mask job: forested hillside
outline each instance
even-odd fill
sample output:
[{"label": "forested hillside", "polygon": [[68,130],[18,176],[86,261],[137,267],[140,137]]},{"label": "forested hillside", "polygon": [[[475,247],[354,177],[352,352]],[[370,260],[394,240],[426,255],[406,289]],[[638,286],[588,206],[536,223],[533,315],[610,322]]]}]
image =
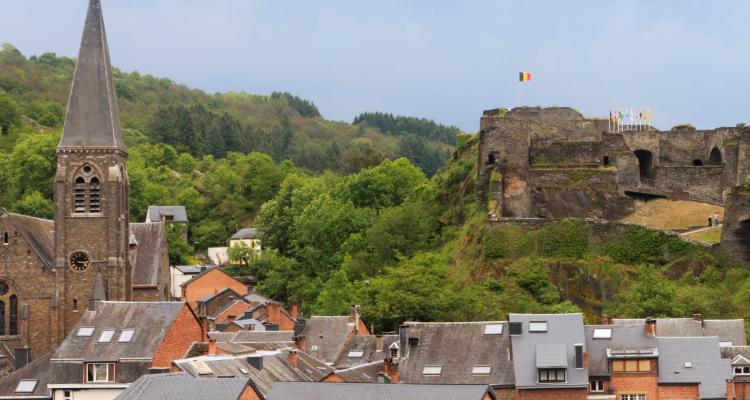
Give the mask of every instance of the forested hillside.
[{"label": "forested hillside", "polygon": [[[130,146],[146,143],[165,143],[199,158],[209,154],[219,158],[230,152],[246,153],[256,151],[267,153],[276,161],[290,160],[298,167],[314,172],[329,170],[340,172],[355,172],[362,168],[375,165],[387,158],[409,157],[431,176],[443,165],[458,130],[424,120],[418,125],[412,124],[413,118],[395,117],[405,129],[383,131],[379,126],[364,121],[355,125],[325,120],[313,103],[287,93],[273,93],[267,96],[238,93],[209,94],[177,84],[168,79],[133,72],[126,73],[116,69],[114,75],[126,140]],[[60,129],[62,122],[75,64],[73,59],[49,53],[27,58],[11,45],[5,44],[0,52],[0,129],[4,137],[0,138],[0,149],[9,150],[19,136],[27,131],[42,128]],[[11,131],[11,125],[29,128]]]},{"label": "forested hillside", "polygon": [[[175,263],[188,263],[208,246],[221,245],[239,227],[256,225],[262,230],[265,252],[247,265],[228,268],[233,273],[258,277],[260,291],[280,301],[299,301],[305,314],[345,314],[352,303],[360,304],[366,321],[378,331],[388,331],[404,320],[463,320],[504,318],[508,312],[544,312],[583,311],[592,323],[604,312],[614,317],[685,316],[700,312],[707,318],[750,317],[750,272],[717,253],[656,231],[630,228],[599,235],[581,221],[559,221],[536,227],[488,224],[487,213],[475,200],[477,138],[422,120],[375,113],[360,114],[352,125],[324,120],[312,103],[281,92],[267,97],[238,94],[210,95],[152,77],[117,72],[117,84],[130,155],[129,163],[131,220],[141,221],[149,204],[185,204],[191,221],[189,244],[170,236],[170,256]],[[0,205],[15,211],[48,218],[52,215],[52,182],[56,164],[55,146],[58,141],[74,61],[52,55],[26,58],[7,45],[0,56]],[[430,150],[452,157],[438,165]]]}]

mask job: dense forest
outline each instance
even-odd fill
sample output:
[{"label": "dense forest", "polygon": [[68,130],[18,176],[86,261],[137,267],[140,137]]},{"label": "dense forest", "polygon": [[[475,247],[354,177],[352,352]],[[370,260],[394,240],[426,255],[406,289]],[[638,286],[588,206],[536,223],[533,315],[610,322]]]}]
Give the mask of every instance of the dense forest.
[{"label": "dense forest", "polygon": [[[750,273],[722,255],[659,232],[636,228],[593,241],[589,226],[579,221],[557,221],[535,229],[487,223],[487,212],[475,200],[477,137],[422,120],[375,113],[360,114],[353,125],[323,120],[313,103],[280,92],[265,97],[242,94],[207,94],[180,86],[164,79],[117,72],[117,85],[130,155],[131,219],[141,221],[149,204],[185,204],[190,218],[189,244],[170,234],[170,257],[174,263],[189,263],[208,246],[221,245],[239,227],[256,225],[262,230],[265,252],[245,265],[228,267],[232,273],[257,277],[260,291],[280,301],[301,303],[304,314],[344,314],[351,304],[361,304],[364,318],[378,331],[388,331],[404,320],[463,320],[504,318],[508,312],[547,312],[584,311],[589,322],[595,322],[603,312],[615,317],[684,316],[700,312],[707,318],[750,317]],[[52,214],[52,183],[56,162],[54,149],[59,139],[73,60],[48,54],[28,59],[7,45],[0,56],[0,205],[14,211],[49,218]],[[439,164],[426,165],[430,151],[442,154]]]}]

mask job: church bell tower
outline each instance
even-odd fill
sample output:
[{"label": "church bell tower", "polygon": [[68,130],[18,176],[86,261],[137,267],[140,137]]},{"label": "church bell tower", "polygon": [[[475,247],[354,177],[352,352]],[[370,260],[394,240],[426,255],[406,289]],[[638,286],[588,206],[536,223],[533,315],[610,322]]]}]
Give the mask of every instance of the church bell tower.
[{"label": "church bell tower", "polygon": [[90,0],[62,137],[57,149],[58,160],[54,186],[55,194],[55,237],[56,303],[58,310],[59,333],[63,338],[90,304],[98,300],[132,300],[131,268],[128,256],[129,225],[128,220],[128,179],[126,164],[128,155],[122,137],[119,114],[100,0]]}]

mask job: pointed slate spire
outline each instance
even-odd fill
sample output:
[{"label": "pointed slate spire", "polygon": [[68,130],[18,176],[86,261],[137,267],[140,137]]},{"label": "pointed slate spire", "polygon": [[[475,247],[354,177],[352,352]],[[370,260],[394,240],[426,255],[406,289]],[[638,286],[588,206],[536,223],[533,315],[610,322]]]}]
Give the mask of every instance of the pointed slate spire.
[{"label": "pointed slate spire", "polygon": [[108,47],[102,14],[100,0],[90,0],[78,59],[65,122],[60,147],[103,147],[124,148],[121,131],[119,114],[110,61]]}]

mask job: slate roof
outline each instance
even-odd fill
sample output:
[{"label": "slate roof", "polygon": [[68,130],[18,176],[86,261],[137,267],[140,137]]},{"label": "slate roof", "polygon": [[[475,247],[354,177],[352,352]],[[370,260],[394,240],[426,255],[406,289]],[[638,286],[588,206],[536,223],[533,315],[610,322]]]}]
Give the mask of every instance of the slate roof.
[{"label": "slate roof", "polygon": [[349,336],[354,331],[354,323],[349,321],[349,316],[314,316],[305,321],[305,325],[300,335],[305,337],[306,348],[306,352],[316,358],[328,364],[333,364],[338,357],[342,349],[345,345]]},{"label": "slate roof", "polygon": [[173,218],[172,222],[188,222],[188,219],[185,207],[183,206],[150,206],[149,205],[145,222],[161,222],[163,216],[172,216]]},{"label": "slate roof", "polygon": [[485,385],[429,385],[395,384],[340,383],[319,382],[315,383],[293,382],[280,382],[273,387],[267,396],[267,400],[283,400],[294,399],[317,400],[347,400],[351,399],[368,400],[387,400],[398,399],[421,400],[452,400],[456,399],[469,400],[482,400],[487,394],[493,399],[497,399],[491,388]]},{"label": "slate roof", "polygon": [[258,230],[255,228],[243,228],[236,232],[230,239],[231,240],[239,240],[254,239],[258,237]]},{"label": "slate roof", "polygon": [[181,272],[181,273],[189,275],[193,275],[198,274],[207,270],[211,268],[215,268],[215,266],[175,266],[175,268]]},{"label": "slate roof", "polygon": [[338,370],[333,373],[342,379],[346,383],[379,383],[378,379],[384,372],[384,360],[379,360],[368,363],[345,369]]},{"label": "slate roof", "polygon": [[[648,349],[656,347],[656,337],[645,334],[645,327],[642,325],[585,325],[586,349],[589,355],[589,375],[598,377],[609,376],[607,349]],[[594,329],[612,329],[612,334],[610,339],[604,338],[593,339]]]},{"label": "slate roof", "polygon": [[[47,388],[47,384],[50,383],[51,377],[50,359],[51,352],[33,361],[29,364],[0,379],[0,397],[21,396],[49,396],[50,392]],[[15,390],[21,380],[38,380],[33,393],[16,393]]]},{"label": "slate roof", "polygon": [[[418,345],[411,345],[405,340],[400,343],[400,357],[399,361],[400,381],[411,384],[476,384],[505,386],[514,384],[514,372],[511,360],[511,353],[507,322],[499,321],[487,321],[483,322],[450,322],[438,323],[408,322],[404,324],[408,329],[408,338],[418,339]],[[485,335],[486,325],[502,325],[502,335]],[[441,375],[422,375],[425,366],[442,366]],[[490,366],[490,374],[472,374],[475,366]]]},{"label": "slate roof", "polygon": [[[657,337],[657,345],[660,353],[659,360],[659,383],[700,383],[700,399],[711,399],[726,398],[726,380],[732,378],[733,372],[729,360],[721,358],[721,354],[718,337]],[[689,367],[686,363],[690,363]]]},{"label": "slate roof", "polygon": [[160,222],[158,223],[130,223],[130,234],[135,237],[138,243],[137,247],[133,250],[129,250],[130,262],[133,269],[132,276],[132,285],[151,285],[155,286],[164,282],[160,282],[160,273],[162,268],[163,256],[167,249],[165,224]]},{"label": "slate roof", "polygon": [[[588,376],[585,368],[575,369],[575,344],[583,344],[586,352],[583,321],[582,314],[509,314],[509,323],[518,322],[522,323],[522,334],[511,336],[513,355],[513,366],[515,374],[516,386],[522,388],[588,387]],[[538,345],[548,345],[551,344],[564,344],[567,351],[567,370],[566,374],[567,382],[563,383],[537,383],[537,357]],[[548,328],[547,332],[528,332],[529,323],[537,321],[546,321]]]},{"label": "slate roof", "polygon": [[27,241],[32,249],[46,267],[49,268],[54,268],[54,222],[50,220],[41,219],[24,215],[9,213],[0,207],[0,215],[6,215],[22,237]]},{"label": "slate roof", "polygon": [[253,289],[253,290],[248,293],[248,294],[244,296],[247,300],[254,304],[265,304],[269,303],[274,301],[273,300],[269,298],[258,293]]},{"label": "slate roof", "polygon": [[[657,336],[664,337],[687,337],[718,336],[721,342],[731,342],[735,346],[742,346],[746,345],[745,326],[744,320],[740,319],[714,320],[702,320],[691,318],[660,318],[656,320],[656,330]],[[614,319],[612,324],[619,325],[641,325],[646,322],[642,319]]]},{"label": "slate roof", "polygon": [[218,400],[238,400],[248,384],[248,379],[238,378],[219,379],[215,378],[197,378],[184,374],[161,374],[145,375],[136,380],[131,386],[117,396],[114,400],[203,400],[207,399]]},{"label": "slate roof", "polygon": [[[95,311],[87,311],[83,314],[78,322],[52,356],[53,361],[58,360],[111,361],[123,358],[137,358],[150,359],[156,349],[162,341],[172,323],[186,304],[178,302],[101,302]],[[134,338],[130,342],[124,343],[117,342],[122,329],[135,328]],[[103,329],[115,329],[115,335],[109,343],[97,343]],[[93,334],[86,337],[76,336],[80,327],[95,327]]]},{"label": "slate roof", "polygon": [[125,145],[121,135],[120,119],[106,35],[100,1],[91,0],[89,6],[67,110],[60,147],[92,146],[124,149]]},{"label": "slate roof", "polygon": [[[275,383],[287,381],[314,382],[321,380],[334,370],[310,356],[301,352],[297,352],[298,360],[297,368],[293,368],[288,361],[289,354],[288,350],[269,352],[272,354],[260,353],[251,357],[262,357],[262,367],[260,370],[247,361],[250,355],[234,356],[225,355],[196,357],[191,359],[176,360],[175,364],[184,371],[193,376],[210,377],[233,377],[249,379],[262,394],[266,394]],[[199,363],[203,363],[211,370],[211,374],[200,374]]]},{"label": "slate roof", "polygon": [[240,331],[235,333],[233,337],[229,341],[233,343],[251,344],[262,343],[282,343],[289,344],[293,343],[294,331]]},{"label": "slate roof", "polygon": [[[359,365],[372,363],[374,361],[381,361],[390,356],[389,346],[399,341],[399,335],[385,335],[381,337],[382,343],[381,347],[377,349],[378,337],[373,335],[365,336],[356,335],[350,338],[342,349],[334,364],[336,367],[341,369],[354,367]],[[362,356],[350,357],[350,352],[362,352]]]}]

